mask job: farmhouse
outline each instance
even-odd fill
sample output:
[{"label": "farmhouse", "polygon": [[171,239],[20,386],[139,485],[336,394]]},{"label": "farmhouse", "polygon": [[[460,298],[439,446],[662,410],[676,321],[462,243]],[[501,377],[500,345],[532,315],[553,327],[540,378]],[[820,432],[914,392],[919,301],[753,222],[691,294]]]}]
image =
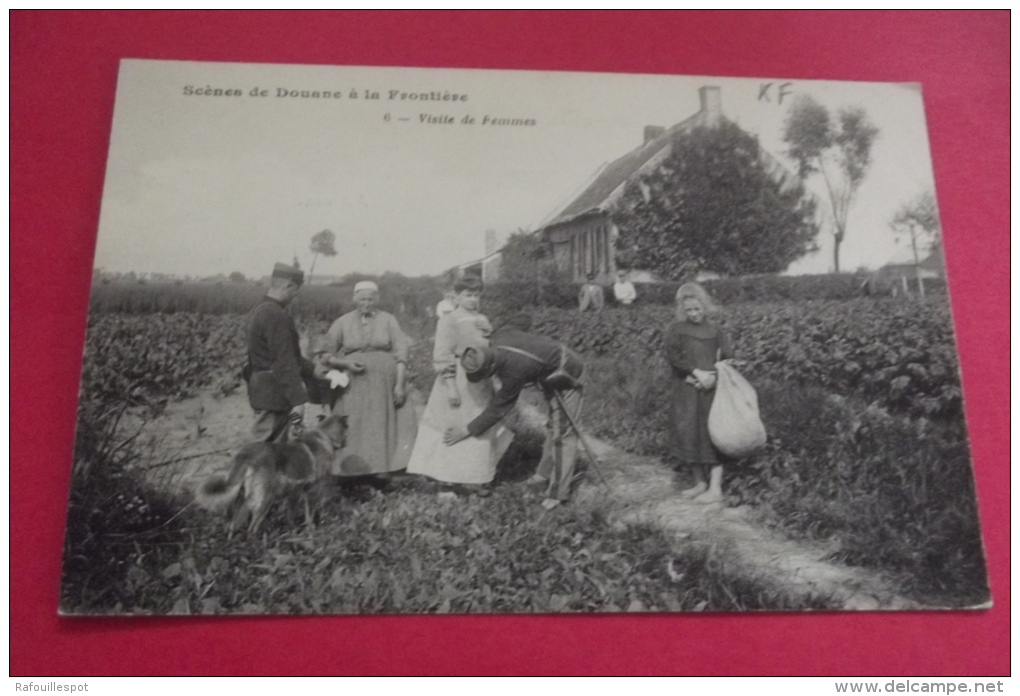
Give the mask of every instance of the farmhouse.
[{"label": "farmhouse", "polygon": [[927,279],[945,278],[944,256],[940,245],[935,245],[925,258],[915,263],[911,250],[900,250],[882,267],[868,275],[861,287],[867,295],[897,295],[910,293],[912,286],[923,294],[923,285]]},{"label": "farmhouse", "polygon": [[[704,86],[699,89],[700,110],[688,118],[670,127],[645,126],[644,141],[641,146],[604,166],[596,172],[591,182],[578,197],[571,201],[537,231],[551,247],[558,268],[569,273],[575,281],[582,282],[589,273],[594,273],[600,282],[608,282],[614,277],[617,267],[615,241],[618,231],[612,220],[612,215],[625,190],[632,186],[639,186],[647,200],[649,193],[640,180],[660,166],[671,155],[673,139],[698,127],[713,127],[725,120],[722,113],[720,87]],[[796,185],[796,176],[764,150],[762,154],[770,174],[786,185]],[[644,282],[656,280],[652,274],[641,269],[630,269],[632,280]]]},{"label": "farmhouse", "polygon": [[909,250],[900,251],[891,258],[889,262],[879,269],[878,273],[889,278],[936,278],[943,277],[945,272],[942,250],[940,246],[935,246],[924,259],[915,265],[913,257]]}]

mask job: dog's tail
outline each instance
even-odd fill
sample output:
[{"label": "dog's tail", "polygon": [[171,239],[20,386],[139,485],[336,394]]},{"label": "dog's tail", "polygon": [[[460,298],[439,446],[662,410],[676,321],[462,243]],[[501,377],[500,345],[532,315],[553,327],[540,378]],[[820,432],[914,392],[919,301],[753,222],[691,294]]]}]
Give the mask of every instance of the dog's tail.
[{"label": "dog's tail", "polygon": [[204,481],[196,491],[195,500],[198,505],[207,510],[218,513],[227,511],[239,494],[244,480],[244,476],[249,462],[249,454],[247,446],[241,450],[235,457],[234,464],[229,475],[215,474]]},{"label": "dog's tail", "polygon": [[240,480],[232,483],[227,475],[216,474],[204,481],[196,491],[195,499],[197,504],[203,508],[212,512],[221,513],[227,510],[237,497],[240,492],[242,483]]}]

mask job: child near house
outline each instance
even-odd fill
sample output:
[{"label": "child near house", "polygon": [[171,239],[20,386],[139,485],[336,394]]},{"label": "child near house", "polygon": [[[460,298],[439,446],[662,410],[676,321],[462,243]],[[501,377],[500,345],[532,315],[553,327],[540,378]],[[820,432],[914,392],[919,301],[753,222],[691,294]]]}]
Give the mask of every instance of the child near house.
[{"label": "child near house", "polygon": [[729,334],[716,323],[718,308],[701,285],[687,282],[679,288],[676,297],[676,320],[668,327],[665,338],[666,358],[671,368],[669,434],[670,452],[679,462],[678,468],[689,467],[693,473],[694,485],[680,494],[684,497],[703,504],[720,502],[723,498],[721,486],[723,473],[722,456],[712,444],[708,430],[708,417],[712,404],[716,379],[715,362],[732,357]]}]

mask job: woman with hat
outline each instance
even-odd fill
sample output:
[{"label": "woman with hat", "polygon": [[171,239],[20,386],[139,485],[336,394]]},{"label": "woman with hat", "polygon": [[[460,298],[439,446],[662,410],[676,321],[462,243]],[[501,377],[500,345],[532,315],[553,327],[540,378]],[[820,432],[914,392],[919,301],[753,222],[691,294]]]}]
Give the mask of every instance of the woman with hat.
[{"label": "woman with hat", "polygon": [[351,378],[333,410],[348,417],[347,443],[334,473],[347,476],[373,475],[387,477],[388,473],[405,469],[416,434],[414,409],[406,403],[406,366],[410,341],[400,328],[395,316],[378,309],[379,287],[373,281],[361,281],[355,285],[353,298],[356,309],[342,316],[333,323],[318,351],[320,360],[323,364],[346,371]]}]

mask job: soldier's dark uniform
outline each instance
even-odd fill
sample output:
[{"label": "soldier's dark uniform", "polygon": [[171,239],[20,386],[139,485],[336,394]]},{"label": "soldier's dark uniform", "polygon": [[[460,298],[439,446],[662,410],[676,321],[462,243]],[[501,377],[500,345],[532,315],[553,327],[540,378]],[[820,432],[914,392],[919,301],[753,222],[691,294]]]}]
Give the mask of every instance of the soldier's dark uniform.
[{"label": "soldier's dark uniform", "polygon": [[[249,403],[255,411],[255,421],[252,431],[253,437],[260,441],[287,441],[292,408],[307,403],[309,398],[303,378],[312,378],[313,364],[301,356],[298,334],[293,319],[279,300],[267,296],[249,315],[247,326],[247,340],[249,368],[248,391]],[[273,276],[304,280],[301,271],[277,264]]]},{"label": "soldier's dark uniform", "polygon": [[[468,433],[477,437],[510,413],[525,386],[536,384],[542,389],[549,411],[542,457],[537,474],[549,480],[546,497],[562,501],[568,499],[574,471],[578,444],[578,434],[570,425],[570,419],[576,422],[582,408],[582,390],[579,385],[584,366],[577,355],[568,350],[564,361],[563,345],[548,338],[526,332],[517,326],[526,327],[531,323],[525,319],[498,330],[491,336],[489,348],[468,350],[462,359],[469,380],[476,381],[494,375],[499,377],[501,387],[485,410],[467,425]],[[558,393],[569,414],[569,419],[562,412],[556,391],[543,382],[562,367],[578,382],[578,386],[559,389]],[[480,359],[482,364],[472,364],[473,359]]]}]

